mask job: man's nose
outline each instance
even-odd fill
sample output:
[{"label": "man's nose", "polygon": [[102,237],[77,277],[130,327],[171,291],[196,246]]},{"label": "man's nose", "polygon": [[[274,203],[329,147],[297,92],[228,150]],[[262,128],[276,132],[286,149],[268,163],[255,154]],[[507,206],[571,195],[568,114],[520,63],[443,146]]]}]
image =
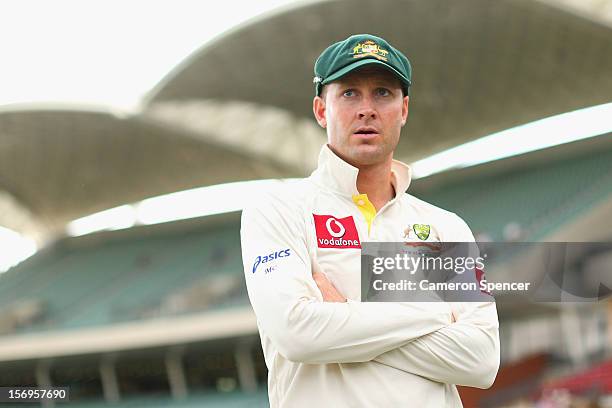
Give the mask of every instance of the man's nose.
[{"label": "man's nose", "polygon": [[359,119],[372,119],[376,118],[376,111],[374,108],[373,102],[372,100],[368,98],[364,98],[357,112],[358,114]]}]

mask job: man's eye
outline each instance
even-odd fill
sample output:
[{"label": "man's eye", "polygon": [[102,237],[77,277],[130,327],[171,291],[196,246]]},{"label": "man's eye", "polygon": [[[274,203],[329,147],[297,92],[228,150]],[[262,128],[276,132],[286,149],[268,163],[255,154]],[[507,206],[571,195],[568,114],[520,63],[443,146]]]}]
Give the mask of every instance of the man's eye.
[{"label": "man's eye", "polygon": [[350,89],[348,90],[347,90],[343,92],[343,96],[347,97],[351,97],[354,96],[354,91]]},{"label": "man's eye", "polygon": [[384,88],[378,88],[377,91],[377,95],[380,96],[386,96],[390,95],[390,91],[388,89]]}]

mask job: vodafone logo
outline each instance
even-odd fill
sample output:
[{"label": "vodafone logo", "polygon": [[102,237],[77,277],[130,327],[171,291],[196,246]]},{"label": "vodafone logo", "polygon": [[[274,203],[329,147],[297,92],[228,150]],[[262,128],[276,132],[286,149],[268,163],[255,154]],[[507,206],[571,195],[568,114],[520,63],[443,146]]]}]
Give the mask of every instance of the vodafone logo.
[{"label": "vodafone logo", "polygon": [[[343,237],[346,231],[345,227],[334,218],[330,217],[326,222],[326,226],[327,230],[332,237],[338,238]],[[331,226],[332,222],[334,223],[334,228],[336,228],[338,232],[334,232]]]},{"label": "vodafone logo", "polygon": [[319,248],[361,248],[358,233],[352,216],[342,218],[338,218],[331,215],[325,215],[313,214],[316,232],[317,244]]}]

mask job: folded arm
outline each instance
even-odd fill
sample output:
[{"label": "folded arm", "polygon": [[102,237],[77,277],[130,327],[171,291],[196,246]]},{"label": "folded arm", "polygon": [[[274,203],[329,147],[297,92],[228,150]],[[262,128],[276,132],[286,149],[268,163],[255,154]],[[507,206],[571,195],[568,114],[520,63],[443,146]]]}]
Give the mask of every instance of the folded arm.
[{"label": "folded arm", "polygon": [[[496,309],[494,302],[481,302],[477,303],[453,303],[453,323],[438,330],[415,339],[374,358],[373,361],[386,365],[439,382],[482,388],[489,388],[494,381],[499,367],[500,350]],[[342,295],[323,274],[316,274],[316,281],[325,302],[342,302],[346,300]]]},{"label": "folded arm", "polygon": [[439,382],[483,388],[489,388],[494,382],[500,364],[500,348],[498,331],[497,316],[494,303],[457,304],[459,311],[456,322],[435,332],[423,336],[400,347],[377,356],[374,361],[405,371],[413,373]]}]

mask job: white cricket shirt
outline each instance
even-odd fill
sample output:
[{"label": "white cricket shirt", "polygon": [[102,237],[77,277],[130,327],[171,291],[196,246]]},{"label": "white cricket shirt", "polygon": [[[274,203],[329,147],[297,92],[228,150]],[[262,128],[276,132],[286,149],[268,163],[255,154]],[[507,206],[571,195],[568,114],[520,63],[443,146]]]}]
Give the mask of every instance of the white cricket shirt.
[{"label": "white cricket shirt", "polygon": [[[356,188],[358,169],[343,161],[325,145],[321,150],[318,167],[308,178],[286,183],[276,191],[255,198],[242,214],[241,239],[244,270],[249,297],[256,315],[267,367],[269,400],[272,407],[458,407],[462,406],[455,384],[484,388],[490,387],[497,373],[500,355],[497,312],[494,302],[464,303],[424,302],[360,302],[360,243],[367,241],[471,242],[475,240],[467,224],[458,216],[405,193],[410,183],[410,167],[398,161],[392,163],[392,182],[397,195],[377,212],[365,194],[360,194]],[[340,292],[349,300],[345,303],[322,302],[322,296],[311,275],[314,269],[324,272]],[[457,321],[451,323],[451,313]]]}]

